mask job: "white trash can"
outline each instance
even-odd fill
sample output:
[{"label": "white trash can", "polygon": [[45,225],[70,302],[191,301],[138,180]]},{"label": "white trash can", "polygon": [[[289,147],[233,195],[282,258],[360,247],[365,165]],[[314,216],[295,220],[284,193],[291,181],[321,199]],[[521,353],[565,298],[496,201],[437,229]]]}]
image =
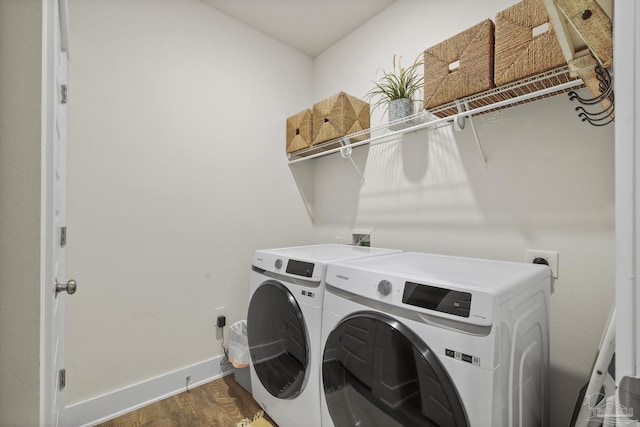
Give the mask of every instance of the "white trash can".
[{"label": "white trash can", "polygon": [[232,324],[230,328],[230,337],[229,360],[234,367],[234,379],[246,390],[250,393],[252,392],[251,387],[250,370],[249,365],[250,359],[247,334],[247,324],[246,320],[241,320]]}]

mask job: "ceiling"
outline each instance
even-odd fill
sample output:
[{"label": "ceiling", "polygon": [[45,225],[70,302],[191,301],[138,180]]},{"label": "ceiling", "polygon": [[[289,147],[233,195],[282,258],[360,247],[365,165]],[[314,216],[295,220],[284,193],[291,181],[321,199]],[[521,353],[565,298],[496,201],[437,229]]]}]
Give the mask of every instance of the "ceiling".
[{"label": "ceiling", "polygon": [[231,17],[281,42],[314,58],[397,0],[201,0],[206,4]]}]

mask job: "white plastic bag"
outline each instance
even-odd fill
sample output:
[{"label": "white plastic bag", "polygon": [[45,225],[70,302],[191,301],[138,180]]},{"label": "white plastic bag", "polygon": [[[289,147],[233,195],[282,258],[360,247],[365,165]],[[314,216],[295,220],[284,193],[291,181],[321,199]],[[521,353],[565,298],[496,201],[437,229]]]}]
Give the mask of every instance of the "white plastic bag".
[{"label": "white plastic bag", "polygon": [[250,359],[247,335],[247,324],[246,320],[241,320],[232,324],[230,328],[230,337],[229,360],[235,368],[243,368],[249,366]]}]

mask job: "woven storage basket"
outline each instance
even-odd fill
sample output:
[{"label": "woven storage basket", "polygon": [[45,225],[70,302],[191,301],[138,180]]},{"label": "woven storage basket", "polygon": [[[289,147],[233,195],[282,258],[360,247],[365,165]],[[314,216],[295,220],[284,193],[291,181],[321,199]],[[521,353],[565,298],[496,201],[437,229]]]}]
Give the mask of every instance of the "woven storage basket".
[{"label": "woven storage basket", "polygon": [[312,142],[312,113],[310,109],[307,109],[286,119],[286,152],[290,153],[309,147]]},{"label": "woven storage basket", "polygon": [[[463,97],[489,89],[493,87],[494,26],[492,20],[486,20],[428,49],[424,53],[424,104],[426,110]],[[457,68],[452,67],[458,61]]]},{"label": "woven storage basket", "polygon": [[[542,0],[524,0],[497,14],[495,20],[495,85],[502,85],[564,65],[566,62]],[[534,35],[539,30],[543,32]]]},{"label": "woven storage basket", "polygon": [[[313,143],[314,145],[342,137],[347,135],[369,129],[370,125],[370,107],[368,103],[348,94],[341,92],[331,97],[316,103],[313,107]],[[352,138],[349,142],[353,142],[365,139],[368,135],[363,135],[356,138]]]}]

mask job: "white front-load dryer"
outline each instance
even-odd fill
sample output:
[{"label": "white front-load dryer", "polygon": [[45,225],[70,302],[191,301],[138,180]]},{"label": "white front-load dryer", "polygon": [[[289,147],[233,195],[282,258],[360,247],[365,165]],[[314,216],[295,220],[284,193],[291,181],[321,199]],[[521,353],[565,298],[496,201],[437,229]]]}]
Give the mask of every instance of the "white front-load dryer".
[{"label": "white front-load dryer", "polygon": [[549,268],[539,265],[405,252],[374,258],[333,263],[328,266],[322,324],[323,358],[321,372],[321,389],[322,421],[324,427],[466,426],[479,427],[539,427],[548,425],[547,379],[549,358],[548,327]]},{"label": "white front-load dryer", "polygon": [[247,317],[247,334],[251,361],[250,370],[253,397],[273,420],[281,427],[320,426],[320,385],[319,376],[321,355],[320,340],[322,309],[326,264],[331,261],[369,257],[398,251],[388,249],[332,244],[261,250],[254,252],[250,282],[250,299]]}]

